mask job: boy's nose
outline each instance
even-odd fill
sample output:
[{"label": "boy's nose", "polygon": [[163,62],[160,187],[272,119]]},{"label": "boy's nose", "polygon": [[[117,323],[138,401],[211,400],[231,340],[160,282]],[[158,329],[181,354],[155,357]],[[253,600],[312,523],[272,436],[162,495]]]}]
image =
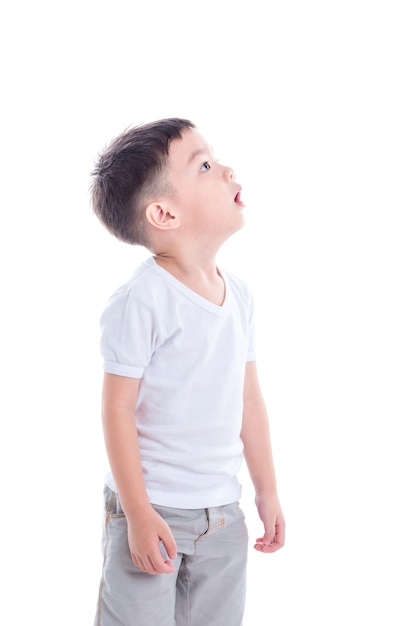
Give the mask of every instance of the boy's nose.
[{"label": "boy's nose", "polygon": [[225,173],[227,180],[229,180],[231,181],[235,179],[235,173],[231,167],[225,166]]}]

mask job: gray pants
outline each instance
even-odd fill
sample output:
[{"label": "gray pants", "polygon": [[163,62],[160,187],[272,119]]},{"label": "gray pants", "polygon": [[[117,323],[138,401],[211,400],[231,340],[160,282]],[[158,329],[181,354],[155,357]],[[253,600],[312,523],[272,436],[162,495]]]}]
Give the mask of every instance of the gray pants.
[{"label": "gray pants", "polygon": [[245,600],[246,569],[248,542],[248,535],[244,517],[238,503],[205,509],[193,509],[189,510],[155,506],[155,510],[163,517],[170,527],[177,544],[177,557],[173,563],[177,571],[172,574],[150,575],[135,567],[130,556],[127,535],[127,522],[120,505],[118,495],[105,486],[105,500],[106,512],[103,536],[104,565],[95,622],[96,626],[242,626]]}]

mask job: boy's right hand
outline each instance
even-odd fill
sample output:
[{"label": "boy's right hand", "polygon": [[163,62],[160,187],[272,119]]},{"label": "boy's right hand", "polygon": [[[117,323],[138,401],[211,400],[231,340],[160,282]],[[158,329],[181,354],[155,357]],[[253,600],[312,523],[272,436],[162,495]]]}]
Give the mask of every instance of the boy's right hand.
[{"label": "boy's right hand", "polygon": [[152,575],[164,573],[174,573],[176,569],[170,560],[164,560],[160,547],[160,541],[163,543],[169,559],[175,559],[177,555],[177,548],[176,543],[169,527],[159,514],[150,506],[138,516],[128,518],[128,539],[132,560],[135,566],[147,573]]}]

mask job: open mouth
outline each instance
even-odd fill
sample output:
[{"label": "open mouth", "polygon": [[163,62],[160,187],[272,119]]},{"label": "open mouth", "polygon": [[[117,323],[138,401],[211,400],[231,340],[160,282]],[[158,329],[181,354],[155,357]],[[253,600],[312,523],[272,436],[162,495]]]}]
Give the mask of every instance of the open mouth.
[{"label": "open mouth", "polygon": [[239,206],[243,207],[244,205],[244,204],[241,199],[241,190],[239,190],[236,195],[234,199],[234,202]]}]

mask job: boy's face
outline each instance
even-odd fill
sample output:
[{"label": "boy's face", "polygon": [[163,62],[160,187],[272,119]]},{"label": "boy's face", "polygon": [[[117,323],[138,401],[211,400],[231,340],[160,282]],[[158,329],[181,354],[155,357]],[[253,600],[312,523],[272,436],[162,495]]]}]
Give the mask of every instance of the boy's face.
[{"label": "boy's face", "polygon": [[244,222],[243,210],[244,204],[240,198],[241,187],[234,179],[234,174],[232,169],[217,162],[212,149],[196,129],[189,129],[184,131],[181,140],[173,141],[170,146],[168,158],[168,178],[170,185],[174,192],[172,201],[179,216],[183,232],[187,232],[196,242],[202,245],[220,245],[232,234],[241,228]]}]

